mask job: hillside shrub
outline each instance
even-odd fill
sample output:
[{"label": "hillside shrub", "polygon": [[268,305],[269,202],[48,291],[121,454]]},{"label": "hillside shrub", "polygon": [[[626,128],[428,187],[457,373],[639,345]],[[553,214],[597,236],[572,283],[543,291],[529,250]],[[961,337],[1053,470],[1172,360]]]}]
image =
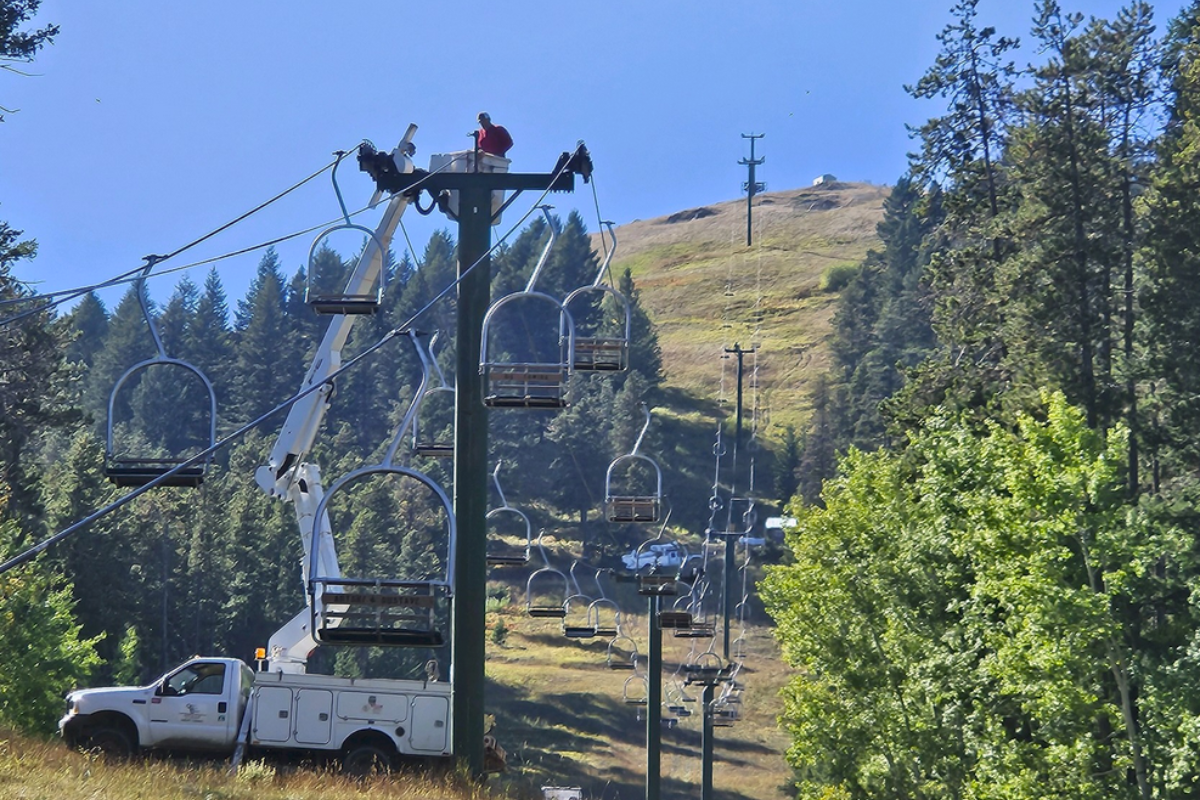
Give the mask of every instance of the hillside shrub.
[{"label": "hillside shrub", "polygon": [[823,291],[840,291],[846,288],[858,273],[858,264],[844,264],[827,265],[826,270],[821,273],[821,281],[817,283],[817,288]]},{"label": "hillside shrub", "polygon": [[859,268],[858,264],[844,263],[838,263],[830,266],[823,271],[818,287],[821,292],[837,292],[845,288],[858,274]]}]

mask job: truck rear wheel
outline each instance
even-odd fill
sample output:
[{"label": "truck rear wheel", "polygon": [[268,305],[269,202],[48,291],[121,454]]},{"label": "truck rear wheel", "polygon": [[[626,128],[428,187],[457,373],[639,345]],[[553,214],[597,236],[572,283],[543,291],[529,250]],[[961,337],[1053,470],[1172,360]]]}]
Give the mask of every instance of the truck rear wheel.
[{"label": "truck rear wheel", "polygon": [[107,725],[102,725],[90,730],[84,738],[82,744],[84,749],[96,752],[107,758],[114,759],[126,759],[132,756],[134,752],[133,743],[127,733],[118,727]]},{"label": "truck rear wheel", "polygon": [[342,772],[351,777],[361,778],[390,772],[394,765],[394,755],[378,745],[371,743],[362,743],[348,748],[342,758]]}]

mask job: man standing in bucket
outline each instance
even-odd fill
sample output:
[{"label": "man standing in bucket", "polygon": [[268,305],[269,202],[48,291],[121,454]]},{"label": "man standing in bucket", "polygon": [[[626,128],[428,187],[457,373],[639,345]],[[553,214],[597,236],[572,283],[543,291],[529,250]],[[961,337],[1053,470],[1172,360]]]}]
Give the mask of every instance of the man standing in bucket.
[{"label": "man standing in bucket", "polygon": [[488,112],[480,112],[477,118],[480,128],[476,133],[477,146],[480,151],[497,156],[504,157],[513,144],[511,136],[503,126],[493,124]]}]

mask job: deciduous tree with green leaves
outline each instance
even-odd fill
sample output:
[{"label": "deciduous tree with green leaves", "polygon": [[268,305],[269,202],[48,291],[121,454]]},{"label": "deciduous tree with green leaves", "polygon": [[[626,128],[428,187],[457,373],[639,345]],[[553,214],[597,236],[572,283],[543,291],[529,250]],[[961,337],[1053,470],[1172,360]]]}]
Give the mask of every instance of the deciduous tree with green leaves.
[{"label": "deciduous tree with green leaves", "polygon": [[[1101,798],[1154,796],[1154,788],[1182,784],[1162,750],[1146,748],[1147,741],[1178,740],[1180,723],[1195,724],[1191,699],[1166,697],[1180,657],[1152,659],[1139,609],[1151,607],[1174,588],[1156,577],[1164,553],[1176,564],[1191,562],[1189,538],[1127,505],[1123,481],[1127,431],[1118,428],[1105,435],[1088,428],[1085,415],[1060,394],[1044,396],[1039,412],[1019,415],[1015,427],[989,423],[981,435],[974,420],[952,416],[930,417],[903,454],[851,452],[843,461],[840,477],[826,484],[823,508],[793,504],[798,526],[788,537],[796,563],[771,569],[762,589],[786,656],[798,670],[786,694],[784,720],[795,738],[788,757],[797,770],[801,798],[841,791],[848,797]],[[1138,705],[1148,693],[1169,708],[1148,713]]]},{"label": "deciduous tree with green leaves", "polygon": [[[100,662],[94,647],[101,637],[85,638],[73,614],[73,601],[69,582],[55,576],[40,563],[33,562],[0,575],[0,684],[0,722],[37,735],[48,735],[62,710],[62,698],[66,692],[80,685]],[[15,521],[0,521],[0,554],[6,558],[14,554],[20,538]],[[0,484],[0,513],[8,496]]]}]

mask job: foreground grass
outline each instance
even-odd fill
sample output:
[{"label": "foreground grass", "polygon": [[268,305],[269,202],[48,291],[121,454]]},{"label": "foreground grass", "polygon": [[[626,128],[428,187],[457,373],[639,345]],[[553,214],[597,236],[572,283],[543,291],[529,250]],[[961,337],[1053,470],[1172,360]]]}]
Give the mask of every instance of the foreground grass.
[{"label": "foreground grass", "polygon": [[499,793],[455,776],[392,775],[355,782],[328,769],[295,768],[258,761],[247,762],[236,777],[227,775],[227,764],[221,760],[198,763],[154,757],[113,764],[95,756],[71,750],[59,741],[34,739],[9,731],[0,730],[0,798],[7,800],[64,800],[100,798],[116,800],[279,800],[356,800],[365,796],[409,800],[479,800],[501,796],[517,799],[520,795]]}]

